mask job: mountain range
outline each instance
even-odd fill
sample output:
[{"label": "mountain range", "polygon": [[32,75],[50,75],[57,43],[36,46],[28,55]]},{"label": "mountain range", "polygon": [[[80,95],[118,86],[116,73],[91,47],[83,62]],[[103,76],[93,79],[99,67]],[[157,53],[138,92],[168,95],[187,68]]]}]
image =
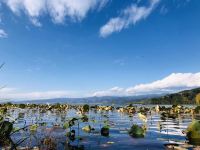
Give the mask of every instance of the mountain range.
[{"label": "mountain range", "polygon": [[40,104],[53,103],[51,104],[59,103],[64,104],[62,103],[75,104],[88,104],[99,105],[97,104],[106,105],[124,105],[132,103],[135,104],[195,104],[195,98],[198,93],[200,93],[200,88],[194,88],[196,89],[185,90],[180,92],[174,93],[168,94],[170,93],[160,94],[141,95],[139,96],[108,96],[96,97],[76,98],[59,98],[49,99],[35,100],[31,100],[15,101],[12,103],[33,103]]}]

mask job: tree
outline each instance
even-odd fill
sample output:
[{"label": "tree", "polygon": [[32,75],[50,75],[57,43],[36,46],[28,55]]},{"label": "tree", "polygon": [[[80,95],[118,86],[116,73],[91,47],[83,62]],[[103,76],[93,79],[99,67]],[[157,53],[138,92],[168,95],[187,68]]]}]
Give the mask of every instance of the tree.
[{"label": "tree", "polygon": [[197,106],[198,105],[200,105],[200,93],[198,93],[195,98]]}]

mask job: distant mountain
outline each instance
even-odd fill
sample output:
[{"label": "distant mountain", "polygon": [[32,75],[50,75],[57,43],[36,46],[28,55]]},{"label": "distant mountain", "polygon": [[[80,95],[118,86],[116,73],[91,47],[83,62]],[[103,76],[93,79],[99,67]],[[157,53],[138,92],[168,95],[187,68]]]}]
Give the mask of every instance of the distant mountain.
[{"label": "distant mountain", "polygon": [[145,99],[149,99],[155,97],[159,97],[163,95],[154,94],[150,94],[152,95],[133,96],[120,97],[116,96],[111,96],[95,97],[77,98],[56,98],[52,99],[34,100],[30,100],[16,101],[13,103],[35,103],[39,104],[52,103],[60,103],[77,104],[101,104],[108,105],[115,104],[120,105],[134,103],[136,101],[142,100]]},{"label": "distant mountain", "polygon": [[195,99],[196,95],[200,93],[200,88],[194,88],[196,89],[186,90],[182,91],[177,93],[169,94],[159,97],[150,98],[148,99],[136,101],[139,103],[146,104],[195,104]]},{"label": "distant mountain", "polygon": [[132,103],[137,104],[195,104],[195,98],[198,93],[200,93],[200,88],[196,88],[194,89],[181,91],[181,92],[169,94],[165,93],[166,94],[152,94],[148,95],[132,96],[110,96],[96,97],[76,98],[56,98],[52,99],[34,100],[12,101],[10,102],[17,103],[34,103],[38,104],[53,103],[59,103],[78,104],[90,104],[97,105],[95,104],[110,105],[114,104],[117,105],[124,105]]}]

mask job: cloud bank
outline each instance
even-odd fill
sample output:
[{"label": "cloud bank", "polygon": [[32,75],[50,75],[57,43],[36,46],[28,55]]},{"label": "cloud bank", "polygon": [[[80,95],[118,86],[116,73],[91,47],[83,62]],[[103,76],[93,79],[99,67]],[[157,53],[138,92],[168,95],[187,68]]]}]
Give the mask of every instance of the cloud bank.
[{"label": "cloud bank", "polygon": [[132,87],[126,88],[115,87],[104,91],[98,91],[94,93],[93,92],[93,96],[127,96],[134,95],[153,94],[157,94],[169,92],[170,93],[183,90],[188,89],[199,87],[200,87],[200,72],[196,73],[173,73],[166,77],[160,80],[155,81],[150,83],[143,84],[139,84]]},{"label": "cloud bank", "polygon": [[97,8],[98,10],[105,6],[108,1],[109,0],[3,0],[3,1],[12,11],[14,13],[19,16],[21,12],[25,13],[30,19],[33,24],[37,26],[41,26],[42,25],[39,20],[40,17],[44,15],[49,15],[52,19],[54,23],[64,23],[65,19],[68,18],[72,19],[74,21],[79,21],[86,17],[87,13],[91,10],[93,10]]},{"label": "cloud bank", "polygon": [[39,99],[63,98],[68,97],[73,98],[77,97],[94,96],[130,96],[141,95],[152,94],[171,93],[187,89],[191,89],[193,88],[200,87],[200,72],[196,73],[173,73],[168,76],[164,78],[150,83],[140,84],[127,88],[122,88],[117,86],[109,89],[107,90],[97,91],[93,93],[81,93],[77,91],[67,91],[63,90],[38,92],[21,92],[17,89],[13,88],[4,88],[0,90],[0,99],[2,100],[6,99],[17,100],[24,99],[28,100]]},{"label": "cloud bank", "polygon": [[57,98],[74,97],[75,95],[75,93],[71,91],[52,91],[36,92],[20,92],[16,89],[12,88],[5,88],[0,90],[0,100],[31,100],[46,99]]},{"label": "cloud bank", "polygon": [[106,37],[110,35],[115,32],[119,32],[124,29],[130,27],[128,26],[134,25],[138,22],[145,19],[146,18],[150,15],[159,2],[161,0],[150,0],[150,2],[149,6],[139,6],[135,4],[132,5],[128,7],[124,10],[123,11],[120,15],[120,16],[113,18],[110,19],[105,25],[100,28],[100,36],[102,37]]}]

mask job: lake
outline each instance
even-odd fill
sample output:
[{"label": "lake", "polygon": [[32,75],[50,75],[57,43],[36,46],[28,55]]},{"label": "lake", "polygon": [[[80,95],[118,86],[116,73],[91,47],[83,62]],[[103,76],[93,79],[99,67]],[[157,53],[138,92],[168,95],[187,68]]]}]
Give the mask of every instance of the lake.
[{"label": "lake", "polygon": [[[9,121],[9,119],[17,119],[14,124],[14,128],[16,129],[22,128],[26,126],[37,124],[37,127],[32,126],[32,131],[28,128],[24,130],[14,133],[11,137],[15,143],[20,140],[25,139],[25,141],[20,144],[19,148],[24,149],[33,148],[37,149],[39,146],[43,149],[48,149],[44,143],[48,141],[52,144],[53,149],[58,149],[60,150],[69,149],[69,144],[72,149],[81,149],[90,150],[97,149],[95,150],[106,149],[123,149],[130,150],[134,149],[139,150],[157,150],[166,149],[165,145],[170,143],[177,144],[177,147],[184,149],[193,149],[195,146],[188,144],[187,143],[185,132],[184,132],[189,124],[191,123],[195,116],[189,113],[187,114],[180,114],[175,118],[171,118],[162,119],[162,118],[159,112],[155,112],[147,113],[147,120],[145,121],[140,118],[137,113],[130,114],[125,112],[121,112],[117,109],[113,109],[108,111],[92,109],[87,113],[88,121],[75,121],[75,123],[70,129],[64,127],[67,121],[73,118],[80,118],[81,116],[78,110],[74,108],[70,108],[63,111],[59,111],[55,109],[51,110],[46,110],[38,108],[26,109],[14,108],[12,109],[8,109],[6,116],[11,116],[11,118],[7,117]],[[133,124],[136,124],[140,126],[144,125],[147,129],[144,138],[134,138],[129,135],[128,132]],[[109,136],[101,136],[100,130],[105,124],[109,126]],[[76,135],[76,139],[72,141],[68,139],[67,134],[68,130],[75,130]],[[89,132],[81,130],[82,128],[89,125],[94,129]],[[151,108],[152,106],[146,106]]]}]

